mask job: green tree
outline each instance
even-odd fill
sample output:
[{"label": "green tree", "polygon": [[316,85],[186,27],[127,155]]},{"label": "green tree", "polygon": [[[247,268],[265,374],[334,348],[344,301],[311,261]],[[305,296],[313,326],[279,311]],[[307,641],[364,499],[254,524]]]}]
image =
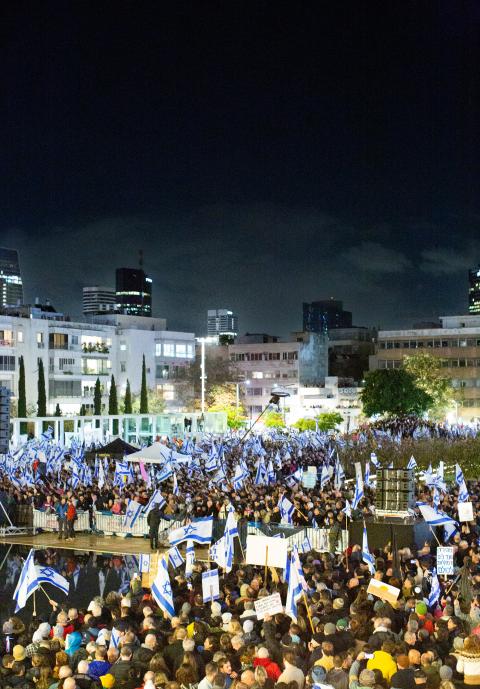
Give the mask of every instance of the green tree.
[{"label": "green tree", "polygon": [[37,390],[38,394],[37,399],[37,417],[44,417],[47,415],[46,400],[46,396],[45,379],[43,361],[42,359],[39,359],[38,366],[38,375]]},{"label": "green tree", "polygon": [[79,411],[79,415],[82,416],[86,416],[86,409],[85,404],[82,404]]},{"label": "green tree", "polygon": [[132,414],[132,398],[130,384],[129,380],[127,378],[126,384],[126,388],[124,400],[124,413],[127,414]]},{"label": "green tree", "polygon": [[282,428],[286,426],[282,413],[274,411],[270,411],[265,414],[264,419],[264,425],[269,428]]},{"label": "green tree", "polygon": [[[160,414],[165,412],[166,405],[162,394],[151,389],[147,389],[147,405],[148,413],[153,414]],[[134,395],[132,403],[132,413],[141,413],[141,395]]]},{"label": "green tree", "polygon": [[420,416],[432,405],[432,399],[427,393],[416,386],[412,375],[403,369],[383,369],[369,372],[365,379],[365,385],[361,393],[364,414],[369,417],[377,414],[391,416],[413,415]]},{"label": "green tree", "polygon": [[343,418],[341,414],[337,412],[326,412],[320,414],[316,417],[318,425],[318,430],[325,432],[327,431],[336,429],[343,421]]},{"label": "green tree", "polygon": [[98,416],[102,414],[102,390],[100,380],[98,376],[95,383],[94,392],[94,416]]},{"label": "green tree", "polygon": [[148,393],[146,376],[146,372],[145,355],[143,355],[142,364],[141,392],[140,393],[140,414],[146,414],[149,412],[148,399]]},{"label": "green tree", "polygon": [[316,431],[316,423],[314,419],[304,417],[297,420],[293,425],[293,426],[301,431],[311,430]]},{"label": "green tree", "polygon": [[118,411],[117,390],[113,373],[111,377],[111,382],[109,394],[109,400],[108,411],[109,415],[117,415]]},{"label": "green tree", "polygon": [[[230,400],[235,400],[235,383],[240,380],[240,373],[234,364],[229,360],[227,347],[206,347],[205,370],[206,375],[205,386],[205,403],[207,409],[219,403],[219,396],[228,395]],[[200,358],[199,356],[185,369],[183,377],[177,380],[178,398],[187,410],[200,410],[201,392],[201,381]]]},{"label": "green tree", "polygon": [[428,394],[432,400],[432,404],[428,411],[431,417],[439,419],[444,417],[447,409],[452,405],[454,396],[454,390],[449,379],[444,376],[444,370],[442,364],[442,359],[427,352],[421,352],[416,354],[404,357],[403,364],[404,369],[412,375],[416,386]]},{"label": "green tree", "polygon": [[62,416],[62,412],[59,403],[57,403],[56,406],[54,416],[56,417],[60,417]]},{"label": "green tree", "polygon": [[27,417],[26,387],[25,380],[25,371],[24,360],[23,356],[19,356],[19,371],[18,394],[18,409],[17,413],[19,418],[23,418]]}]

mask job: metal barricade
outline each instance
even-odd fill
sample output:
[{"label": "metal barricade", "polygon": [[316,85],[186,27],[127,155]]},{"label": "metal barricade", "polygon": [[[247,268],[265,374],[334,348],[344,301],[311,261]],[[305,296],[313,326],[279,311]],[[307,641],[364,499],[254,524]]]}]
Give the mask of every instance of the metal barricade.
[{"label": "metal barricade", "polygon": [[[33,526],[34,532],[38,529],[49,531],[58,531],[58,522],[55,512],[46,512],[42,510],[33,509]],[[77,519],[75,520],[74,529],[76,532],[87,531],[89,530],[89,512],[77,512]]]}]

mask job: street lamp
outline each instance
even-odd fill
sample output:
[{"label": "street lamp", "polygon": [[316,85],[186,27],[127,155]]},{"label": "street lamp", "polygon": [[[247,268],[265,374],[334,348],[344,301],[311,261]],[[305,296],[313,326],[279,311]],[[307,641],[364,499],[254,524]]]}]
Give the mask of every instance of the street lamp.
[{"label": "street lamp", "polygon": [[195,339],[201,346],[201,370],[200,374],[201,386],[201,411],[203,416],[205,409],[205,382],[206,378],[205,367],[205,344],[218,344],[218,338],[210,336],[211,337],[199,337]]}]

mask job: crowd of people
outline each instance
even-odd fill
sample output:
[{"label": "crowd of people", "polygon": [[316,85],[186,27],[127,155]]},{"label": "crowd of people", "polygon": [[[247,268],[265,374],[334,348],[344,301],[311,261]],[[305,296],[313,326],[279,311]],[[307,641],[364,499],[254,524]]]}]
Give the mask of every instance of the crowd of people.
[{"label": "crowd of people", "polygon": [[[418,548],[400,543],[397,551],[391,543],[371,551],[372,562],[365,558],[363,543],[351,543],[344,552],[338,552],[336,537],[331,537],[329,552],[308,551],[299,554],[305,590],[297,603],[296,615],[279,613],[262,617],[255,603],[276,591],[286,603],[288,584],[285,571],[247,565],[239,558],[228,573],[221,569],[219,599],[204,601],[202,593],[202,572],[213,565],[196,560],[187,576],[184,566],[168,566],[174,604],[174,616],[165,614],[126,557],[99,555],[84,556],[54,548],[36,552],[37,561],[60,572],[70,584],[68,596],[50,589],[52,597],[32,621],[31,612],[11,616],[12,609],[1,597],[2,619],[0,689],[225,689],[451,689],[480,685],[480,518],[475,510],[480,496],[480,482],[469,482],[469,493],[474,509],[474,521],[464,523],[448,542],[453,547],[455,576],[435,578],[437,543],[434,539]],[[131,499],[145,506],[158,486],[165,500],[161,515],[179,520],[212,515],[221,519],[233,508],[237,519],[274,524],[281,522],[279,499],[284,493],[294,506],[293,525],[327,527],[334,536],[344,529],[346,500],[353,497],[354,483],[338,485],[333,470],[329,480],[308,489],[298,478],[298,469],[337,463],[330,442],[299,442],[273,437],[247,446],[235,442],[218,450],[219,466],[228,478],[242,462],[251,476],[236,488],[232,480],[214,481],[204,466],[194,472],[189,464],[175,465],[175,486],[171,477],[158,484],[138,470],[121,482],[115,482],[115,461],[104,467],[103,477],[93,476],[90,485],[69,486],[69,463],[54,476],[46,473],[22,490],[4,475],[0,485],[6,505],[32,505],[56,515],[59,522],[58,538],[73,538],[75,518],[80,510],[89,511],[94,531],[96,511],[124,514]],[[22,569],[20,556],[7,553],[0,576],[10,597]],[[367,486],[351,517],[361,519],[371,515],[375,500],[374,488]],[[371,577],[400,590],[395,603],[367,592]],[[456,516],[459,488],[451,486],[441,493],[440,509]],[[260,459],[274,467],[274,475],[261,482],[255,480],[261,447]],[[419,502],[432,504],[433,489],[420,483],[416,488]],[[207,447],[202,447],[201,465],[207,461]],[[433,595],[436,580],[440,589]]]}]

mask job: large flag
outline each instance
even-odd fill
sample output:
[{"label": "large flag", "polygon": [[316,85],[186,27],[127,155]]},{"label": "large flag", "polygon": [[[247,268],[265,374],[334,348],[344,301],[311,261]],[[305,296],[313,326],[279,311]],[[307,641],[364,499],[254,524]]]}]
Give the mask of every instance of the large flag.
[{"label": "large flag", "polygon": [[370,553],[368,543],[367,530],[364,522],[363,534],[362,547],[362,559],[368,566],[371,575],[375,574],[375,565],[373,555]]},{"label": "large flag", "polygon": [[185,576],[188,577],[192,576],[193,572],[193,566],[195,562],[195,558],[194,543],[192,540],[187,540],[186,549],[186,559],[185,572]]},{"label": "large flag", "polygon": [[143,510],[146,517],[156,504],[161,508],[166,504],[161,492],[160,489],[156,489],[152,495],[148,503]]},{"label": "large flag", "polygon": [[429,505],[425,504],[419,504],[419,509],[425,521],[431,526],[436,526],[448,524],[456,524],[455,520],[444,513],[437,510]]},{"label": "large flag", "polygon": [[142,511],[143,507],[142,505],[134,500],[130,499],[128,504],[126,513],[123,522],[123,526],[128,529],[133,529],[136,522]]},{"label": "large flag", "polygon": [[187,525],[174,530],[170,531],[168,536],[169,542],[173,545],[177,545],[185,541],[190,540],[200,544],[210,543],[212,538],[213,518],[212,516],[193,521]]},{"label": "large flag", "polygon": [[69,590],[69,582],[55,570],[48,566],[36,566],[36,575],[38,584],[44,583],[48,583],[59,589],[68,596]]},{"label": "large flag", "polygon": [[173,470],[170,464],[166,464],[156,475],[156,481],[158,482],[162,482],[166,480],[172,476],[173,474]]},{"label": "large flag", "polygon": [[358,505],[364,496],[363,486],[362,484],[357,477],[355,489],[355,492],[352,504],[352,509],[357,509]]},{"label": "large flag", "polygon": [[178,548],[175,546],[168,550],[168,556],[171,563],[174,568],[178,568],[184,563],[184,559],[181,554]]},{"label": "large flag", "polygon": [[173,487],[172,491],[174,496],[178,496],[179,494],[179,489],[178,485],[177,476],[175,472],[173,475]]},{"label": "large flag", "polygon": [[34,549],[31,549],[24,563],[17,586],[12,597],[16,602],[16,607],[15,612],[17,612],[25,606],[29,596],[39,587],[37,576],[37,572],[34,563]]},{"label": "large flag", "polygon": [[297,620],[297,602],[302,595],[302,585],[299,576],[298,570],[293,560],[293,556],[287,557],[287,564],[285,576],[288,586],[285,610],[285,614],[289,616],[295,623]]},{"label": "large flag", "polygon": [[227,568],[226,567],[226,552],[227,548],[225,542],[225,536],[223,536],[210,547],[210,559],[223,569]]},{"label": "large flag", "polygon": [[157,574],[151,588],[152,595],[159,606],[168,617],[172,618],[175,614],[172,591],[169,577],[166,559],[163,556],[159,561]]},{"label": "large flag", "polygon": [[325,485],[329,482],[330,478],[329,468],[328,468],[327,464],[323,464],[321,472],[320,481],[320,485],[322,490],[323,489]]},{"label": "large flag", "polygon": [[255,485],[264,485],[268,484],[268,480],[267,471],[263,457],[259,461],[255,479]]},{"label": "large flag", "polygon": [[407,469],[412,470],[410,469],[414,469],[417,467],[417,463],[413,455],[412,455],[407,465]]},{"label": "large flag", "polygon": [[348,499],[346,499],[345,502],[345,506],[342,510],[342,512],[344,512],[347,518],[352,519],[352,516],[351,505]]}]

